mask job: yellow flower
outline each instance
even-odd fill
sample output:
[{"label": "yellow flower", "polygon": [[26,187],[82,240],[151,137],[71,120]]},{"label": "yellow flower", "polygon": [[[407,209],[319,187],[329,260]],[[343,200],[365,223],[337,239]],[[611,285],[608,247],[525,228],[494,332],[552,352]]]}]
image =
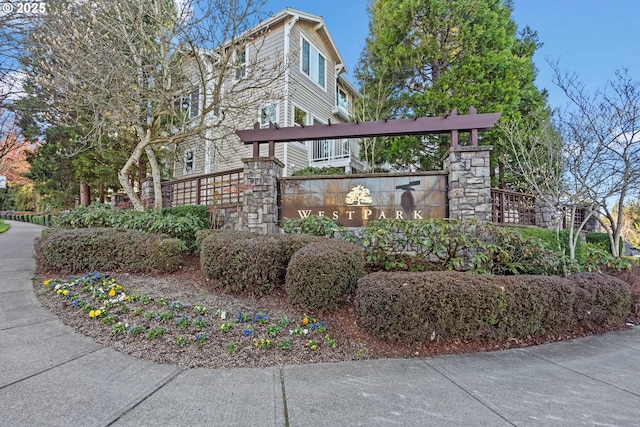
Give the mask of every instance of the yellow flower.
[{"label": "yellow flower", "polygon": [[65,290],[61,293],[65,296],[67,296],[69,292],[69,290]]},{"label": "yellow flower", "polygon": [[44,286],[48,286],[51,282],[51,280],[45,280],[43,283]]},{"label": "yellow flower", "polygon": [[116,294],[116,292],[114,288],[113,288],[111,289],[110,290],[108,295],[111,297],[114,297]]},{"label": "yellow flower", "polygon": [[314,344],[314,345],[311,346],[311,349],[315,350],[316,348],[317,350],[318,346]]},{"label": "yellow flower", "polygon": [[306,317],[305,317],[302,322],[303,322],[304,325],[307,325],[309,321],[310,320]]},{"label": "yellow flower", "polygon": [[97,313],[93,310],[92,309],[89,313],[89,317],[93,318],[95,317],[95,313]]},{"label": "yellow flower", "polygon": [[95,313],[95,317],[99,317],[101,313],[101,310],[96,310]]},{"label": "yellow flower", "polygon": [[259,345],[258,341],[255,341],[254,343],[255,347],[258,347]]},{"label": "yellow flower", "polygon": [[127,295],[124,299],[126,301],[130,299],[130,296]]},{"label": "yellow flower", "polygon": [[59,289],[57,290],[57,294],[61,295],[63,292],[63,290]]}]

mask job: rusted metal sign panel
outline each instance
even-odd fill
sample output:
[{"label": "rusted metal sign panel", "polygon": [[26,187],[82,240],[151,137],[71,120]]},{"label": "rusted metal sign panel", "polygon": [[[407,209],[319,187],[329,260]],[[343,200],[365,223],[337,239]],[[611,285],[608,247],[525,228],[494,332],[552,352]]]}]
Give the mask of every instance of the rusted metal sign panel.
[{"label": "rusted metal sign panel", "polygon": [[322,215],[334,219],[339,225],[347,227],[357,227],[362,226],[373,220],[389,218],[404,220],[447,217],[447,173],[432,173],[425,174],[395,175],[353,175],[341,177],[286,178],[280,179],[280,218],[302,218],[312,215]]}]

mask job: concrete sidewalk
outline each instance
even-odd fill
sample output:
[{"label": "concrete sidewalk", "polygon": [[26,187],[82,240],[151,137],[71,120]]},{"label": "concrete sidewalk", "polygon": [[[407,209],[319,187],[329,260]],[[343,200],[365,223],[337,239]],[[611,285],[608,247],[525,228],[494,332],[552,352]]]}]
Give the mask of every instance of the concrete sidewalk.
[{"label": "concrete sidewalk", "polygon": [[294,365],[261,369],[184,369],[140,360],[103,347],[76,333],[39,305],[29,279],[33,272],[32,243],[42,227],[10,221],[11,229],[0,235],[0,426],[351,426],[422,426],[595,425],[640,426],[640,330],[630,331],[523,349],[422,359],[361,361],[329,364]]}]

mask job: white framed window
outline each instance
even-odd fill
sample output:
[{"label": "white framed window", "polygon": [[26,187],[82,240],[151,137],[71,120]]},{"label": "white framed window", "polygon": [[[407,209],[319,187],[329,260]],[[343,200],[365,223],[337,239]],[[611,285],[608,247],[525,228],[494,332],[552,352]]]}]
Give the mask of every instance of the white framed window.
[{"label": "white framed window", "polygon": [[199,102],[200,104],[199,87],[190,93],[181,97],[179,101],[176,102],[176,109],[182,112],[184,116],[190,118],[196,118],[199,114]]},{"label": "white framed window", "polygon": [[348,98],[347,94],[343,89],[338,86],[336,88],[336,106],[339,108],[343,109],[345,112],[348,111]]},{"label": "white framed window", "polygon": [[194,151],[191,149],[187,149],[184,153],[184,173],[189,174],[187,173],[191,173],[194,171],[195,161]]},{"label": "white framed window", "polygon": [[269,127],[269,123],[278,123],[278,103],[272,103],[264,106],[260,109],[259,116],[260,126],[263,128]]},{"label": "white framed window", "polygon": [[299,107],[294,105],[294,109],[293,113],[294,115],[293,119],[294,125],[301,126],[307,126],[309,123],[309,115],[306,111]]},{"label": "white framed window", "polygon": [[301,71],[308,76],[321,87],[326,90],[326,60],[318,51],[318,50],[305,39],[301,37]]},{"label": "white framed window", "polygon": [[247,76],[248,52],[248,46],[243,46],[235,51],[234,54],[235,78],[238,79],[244,78]]}]

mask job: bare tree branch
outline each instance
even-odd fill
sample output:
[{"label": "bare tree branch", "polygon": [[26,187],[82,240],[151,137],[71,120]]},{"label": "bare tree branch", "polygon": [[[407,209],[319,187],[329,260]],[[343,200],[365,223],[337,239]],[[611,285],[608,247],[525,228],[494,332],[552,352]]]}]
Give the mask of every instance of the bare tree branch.
[{"label": "bare tree branch", "polygon": [[[103,135],[117,136],[119,132],[134,132],[138,142],[118,175],[119,180],[138,211],[144,207],[129,180],[129,175],[145,154],[149,162],[154,183],[156,209],[162,206],[160,186],[160,165],[155,159],[154,150],[164,146],[196,140],[211,142],[213,150],[220,149],[238,127],[251,124],[241,122],[247,111],[257,111],[260,104],[277,96],[267,90],[284,74],[284,58],[265,57],[261,50],[264,39],[261,34],[247,31],[260,21],[262,0],[224,0],[173,2],[160,2],[149,0],[134,2],[114,2],[107,0],[84,2],[66,0],[50,5],[48,14],[36,26],[30,38],[27,59],[29,77],[40,94],[48,100],[49,118],[53,123],[83,127],[86,137],[75,149],[104,143]],[[238,78],[238,52],[246,46],[250,46],[244,75]],[[195,93],[186,105],[184,98]]]}]

